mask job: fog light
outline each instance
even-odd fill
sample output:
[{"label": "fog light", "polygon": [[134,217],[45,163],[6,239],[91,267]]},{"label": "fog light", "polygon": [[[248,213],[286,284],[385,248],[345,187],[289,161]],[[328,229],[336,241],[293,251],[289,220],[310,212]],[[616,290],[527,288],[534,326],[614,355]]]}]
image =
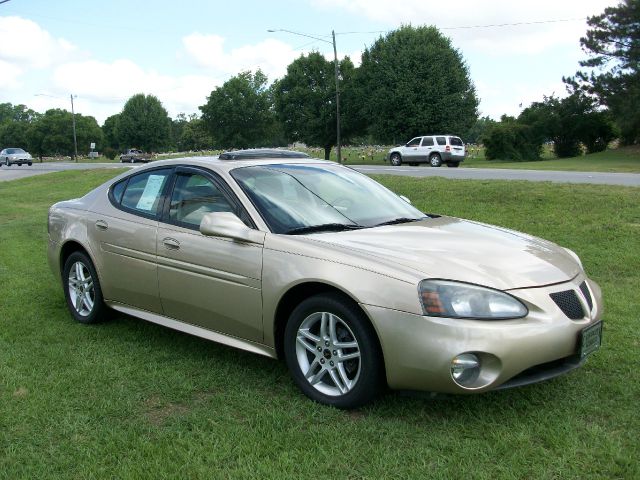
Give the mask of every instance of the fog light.
[{"label": "fog light", "polygon": [[471,353],[465,353],[457,356],[452,360],[451,369],[451,373],[452,377],[457,384],[467,387],[471,386],[478,378],[480,371],[480,361],[478,357]]}]

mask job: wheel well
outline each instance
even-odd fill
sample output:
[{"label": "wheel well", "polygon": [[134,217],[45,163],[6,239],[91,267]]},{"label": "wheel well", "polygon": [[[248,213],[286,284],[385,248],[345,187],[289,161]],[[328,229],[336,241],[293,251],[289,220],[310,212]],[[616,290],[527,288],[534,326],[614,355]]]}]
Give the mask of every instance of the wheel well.
[{"label": "wheel well", "polygon": [[68,257],[73,253],[77,251],[83,252],[88,255],[88,253],[84,247],[80,243],[73,241],[68,241],[62,246],[60,256],[60,272],[62,273],[65,263]]},{"label": "wheel well", "polygon": [[380,342],[375,329],[366,314],[354,299],[343,291],[333,286],[319,282],[307,282],[295,286],[285,293],[278,304],[275,315],[274,324],[274,338],[276,351],[278,358],[284,358],[283,343],[284,331],[288,320],[294,309],[304,300],[312,296],[324,293],[336,293],[357,307],[362,312],[369,322],[378,344],[380,351],[383,356],[383,366],[384,364],[384,357]]}]

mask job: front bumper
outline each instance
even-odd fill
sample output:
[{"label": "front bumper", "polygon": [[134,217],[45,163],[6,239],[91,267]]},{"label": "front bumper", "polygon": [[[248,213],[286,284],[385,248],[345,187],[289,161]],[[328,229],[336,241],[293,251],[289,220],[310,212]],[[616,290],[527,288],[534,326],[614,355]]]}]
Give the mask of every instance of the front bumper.
[{"label": "front bumper", "polygon": [[[578,289],[581,282],[586,280],[583,275],[566,283],[545,287],[513,290],[509,292],[525,303],[529,309],[529,315],[521,319],[502,321],[482,321],[429,317],[368,305],[362,305],[377,330],[384,356],[388,384],[392,389],[415,390],[449,393],[476,393],[541,381],[581,366],[584,359],[577,358],[580,333],[586,327],[600,321],[602,314],[602,303],[600,289],[594,282],[587,280],[593,297],[593,308],[580,320],[569,320],[551,298],[550,293],[571,289]],[[450,370],[453,358],[463,353],[475,353],[481,360],[481,373],[477,384],[470,387],[462,387],[453,380]]]}]

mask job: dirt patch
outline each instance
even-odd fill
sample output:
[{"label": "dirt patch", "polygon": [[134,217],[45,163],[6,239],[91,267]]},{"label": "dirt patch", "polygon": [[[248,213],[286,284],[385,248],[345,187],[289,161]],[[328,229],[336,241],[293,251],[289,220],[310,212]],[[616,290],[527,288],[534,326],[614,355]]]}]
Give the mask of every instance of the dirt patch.
[{"label": "dirt patch", "polygon": [[13,394],[13,397],[18,398],[22,398],[27,396],[29,392],[27,388],[23,387],[19,387]]},{"label": "dirt patch", "polygon": [[191,401],[186,403],[170,402],[163,400],[160,396],[156,395],[150,397],[144,401],[144,406],[145,416],[150,423],[156,426],[162,426],[171,418],[182,416],[187,414],[197,405],[205,402],[215,394],[212,392],[199,392],[194,394]]}]

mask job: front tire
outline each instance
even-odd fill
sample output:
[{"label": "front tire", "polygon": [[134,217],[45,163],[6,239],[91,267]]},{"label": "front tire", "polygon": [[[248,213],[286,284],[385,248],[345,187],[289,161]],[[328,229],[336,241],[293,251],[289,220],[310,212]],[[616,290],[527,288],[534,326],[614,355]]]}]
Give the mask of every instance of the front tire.
[{"label": "front tire", "polygon": [[396,166],[401,166],[402,164],[402,159],[400,154],[398,153],[392,153],[390,157],[390,161],[391,165]]},{"label": "front tire", "polygon": [[440,155],[436,153],[434,153],[429,156],[429,162],[432,167],[439,167],[442,165],[442,161]]},{"label": "front tire", "polygon": [[361,310],[349,300],[338,294],[320,294],[307,299],[294,309],[285,328],[284,339],[284,352],[287,365],[295,383],[309,398],[323,404],[345,409],[355,408],[372,402],[380,391],[383,381],[383,365],[382,354],[374,330]]},{"label": "front tire", "polygon": [[89,257],[84,252],[74,252],[66,259],[63,271],[63,281],[65,297],[69,311],[76,321],[86,324],[96,323],[106,319],[108,308],[104,303],[101,289],[97,273],[93,264]]}]

